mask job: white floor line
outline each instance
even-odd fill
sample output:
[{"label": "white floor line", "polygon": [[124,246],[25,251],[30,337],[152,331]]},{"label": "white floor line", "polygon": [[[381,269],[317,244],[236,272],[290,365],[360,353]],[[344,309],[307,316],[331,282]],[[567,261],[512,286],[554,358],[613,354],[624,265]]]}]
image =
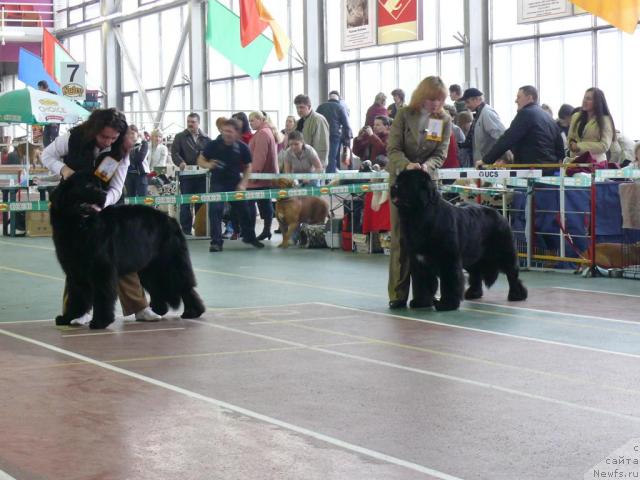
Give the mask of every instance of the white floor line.
[{"label": "white floor line", "polygon": [[187,330],[183,327],[176,327],[174,328],[146,329],[134,330],[112,331],[91,333],[62,335],[63,338],[84,337],[92,336],[113,335],[140,333],[159,332],[166,331]]},{"label": "white floor line", "polygon": [[640,298],[640,295],[629,294],[613,292],[595,290],[583,289],[564,287],[552,287],[550,288],[563,290],[576,291],[590,293],[594,293],[610,295],[619,296],[638,298]]},{"label": "white floor line", "polygon": [[247,323],[250,325],[261,325],[280,324],[295,323],[316,321],[325,320],[342,320],[352,318],[356,315],[345,315],[343,316],[319,317],[312,318],[308,318],[297,320],[277,320],[267,321],[253,322]]},{"label": "white floor line", "polygon": [[37,323],[52,322],[52,323],[56,320],[52,319],[43,319],[41,320],[20,320],[12,321],[0,322],[0,327],[4,325],[22,324],[31,323]]},{"label": "white floor line", "polygon": [[5,245],[19,247],[24,248],[37,249],[51,251],[55,251],[55,248],[51,247],[46,247],[34,245],[28,245],[15,242],[9,242],[2,240],[0,240],[0,245]]},{"label": "white floor line", "polygon": [[[310,437],[353,452],[384,462],[400,466],[411,470],[430,475],[443,480],[463,480],[457,477],[414,463],[357,445],[302,427],[226,402],[219,400],[128,370],[33,339],[1,329],[1,334],[77,359],[98,367],[136,379],[147,383],[215,406],[219,408],[224,409]],[[217,328],[219,326],[197,321],[197,323],[203,323]]]},{"label": "white floor line", "polygon": [[0,471],[0,480],[16,480],[16,479],[5,472],[1,470]]},{"label": "white floor line", "polygon": [[336,308],[350,310],[371,314],[391,317],[450,328],[466,330],[484,334],[502,336],[510,338],[571,348],[631,358],[640,359],[640,354],[634,354],[601,349],[555,341],[517,335],[494,331],[445,323],[388,313],[367,310],[353,307],[349,307],[321,302],[315,302],[319,304]]},{"label": "white floor line", "polygon": [[604,317],[582,314],[577,314],[564,312],[560,312],[552,310],[534,309],[534,308],[497,304],[485,302],[470,301],[466,300],[465,302],[476,305],[483,305],[495,307],[499,307],[509,309],[527,311],[538,313],[550,314],[573,317],[575,318],[590,319],[615,323],[628,324],[636,326],[640,326],[640,322]]},{"label": "white floor line", "polygon": [[189,321],[206,325],[212,328],[220,329],[246,335],[286,344],[293,346],[303,346],[310,350],[320,352],[382,366],[461,383],[517,396],[529,399],[538,400],[578,410],[601,414],[634,422],[640,423],[640,417],[623,414],[594,407],[591,407],[540,395],[532,394],[494,384],[459,377],[393,363],[356,355],[335,351],[278,338],[246,331],[239,329],[197,320],[189,320]]},{"label": "white floor line", "polygon": [[246,310],[257,309],[280,308],[286,307],[301,306],[312,305],[316,302],[305,302],[303,303],[284,304],[272,305],[257,306],[235,307],[208,307],[207,310],[209,311],[220,312],[228,310]]}]

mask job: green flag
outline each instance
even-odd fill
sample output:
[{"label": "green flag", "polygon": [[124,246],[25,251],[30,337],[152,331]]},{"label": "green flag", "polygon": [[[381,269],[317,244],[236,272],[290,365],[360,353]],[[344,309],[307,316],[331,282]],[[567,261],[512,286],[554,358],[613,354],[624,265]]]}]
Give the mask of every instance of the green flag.
[{"label": "green flag", "polygon": [[253,78],[257,78],[261,72],[273,47],[273,43],[264,35],[260,35],[244,49],[241,44],[240,25],[240,18],[226,7],[222,5],[216,0],[208,0],[208,15],[206,41],[210,46],[214,48],[232,63],[243,70]]}]

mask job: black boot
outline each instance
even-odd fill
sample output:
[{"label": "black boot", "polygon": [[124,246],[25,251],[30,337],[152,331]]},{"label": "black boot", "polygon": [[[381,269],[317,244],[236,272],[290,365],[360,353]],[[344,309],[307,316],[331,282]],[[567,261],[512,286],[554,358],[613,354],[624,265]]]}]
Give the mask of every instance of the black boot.
[{"label": "black boot", "polygon": [[260,241],[267,239],[270,240],[272,235],[270,230],[272,221],[272,219],[267,219],[269,220],[264,219],[264,225],[263,230],[261,234],[257,236],[257,240]]}]

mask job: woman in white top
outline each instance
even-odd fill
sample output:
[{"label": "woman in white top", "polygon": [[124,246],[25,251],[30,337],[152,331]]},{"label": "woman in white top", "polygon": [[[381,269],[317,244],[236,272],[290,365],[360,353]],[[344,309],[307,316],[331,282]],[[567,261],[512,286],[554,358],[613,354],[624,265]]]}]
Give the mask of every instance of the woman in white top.
[{"label": "woman in white top", "polygon": [[571,158],[578,157],[586,152],[590,153],[596,162],[607,162],[606,154],[610,149],[612,142],[616,140],[615,127],[603,91],[594,87],[587,90],[584,96],[581,110],[572,116],[567,137]]},{"label": "woman in white top", "polygon": [[168,158],[168,149],[163,142],[163,135],[162,131],[158,129],[154,129],[151,133],[151,148],[148,157],[150,170],[153,171],[157,167],[166,167]]}]

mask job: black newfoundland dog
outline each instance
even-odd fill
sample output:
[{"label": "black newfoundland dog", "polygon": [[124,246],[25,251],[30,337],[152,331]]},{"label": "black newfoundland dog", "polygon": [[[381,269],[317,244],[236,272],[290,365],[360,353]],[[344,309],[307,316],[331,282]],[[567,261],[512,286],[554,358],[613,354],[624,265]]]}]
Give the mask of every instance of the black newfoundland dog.
[{"label": "black newfoundland dog", "polygon": [[142,286],[149,292],[151,299],[150,307],[160,315],[166,314],[169,306],[177,309],[182,301],[185,308],[181,318],[198,318],[206,309],[194,288],[196,283],[185,239],[177,222],[164,213],[149,207],[136,205],[112,207],[99,211],[94,206],[103,207],[106,195],[98,178],[90,172],[78,172],[65,180],[52,192],[50,214],[57,257],[67,277],[67,289],[66,312],[56,318],[56,325],[66,325],[87,312],[93,307],[93,316],[89,328],[98,329],[105,328],[114,321],[114,306],[117,295],[117,282],[120,275],[138,272]]},{"label": "black newfoundland dog", "polygon": [[[436,185],[427,173],[420,170],[407,170],[400,174],[391,190],[391,199],[398,209],[402,229],[411,259],[411,269],[413,280],[419,283],[425,294],[420,306],[434,305],[436,309],[441,311],[458,309],[463,296],[464,282],[463,268],[469,272],[469,287],[464,293],[464,299],[480,299],[483,295],[482,282],[489,288],[496,280],[499,272],[505,273],[509,283],[508,299],[513,302],[527,299],[527,290],[518,278],[518,262],[511,230],[507,220],[494,209],[476,204],[464,204],[456,207],[441,198]],[[433,299],[440,278],[441,300]]]}]

